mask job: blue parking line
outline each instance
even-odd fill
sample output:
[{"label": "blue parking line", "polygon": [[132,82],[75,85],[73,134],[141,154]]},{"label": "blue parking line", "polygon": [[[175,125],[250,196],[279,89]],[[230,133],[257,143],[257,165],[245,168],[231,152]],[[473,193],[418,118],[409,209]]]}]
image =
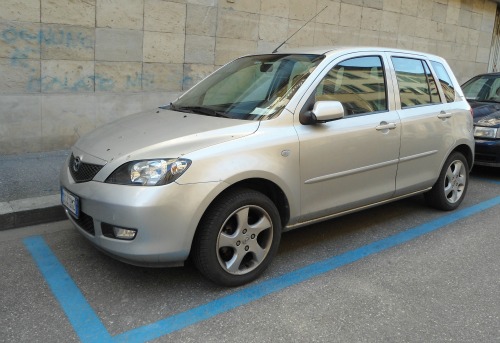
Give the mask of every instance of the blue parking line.
[{"label": "blue parking line", "polygon": [[317,262],[275,278],[250,286],[205,304],[186,311],[112,337],[105,328],[70,277],[47,246],[40,236],[24,239],[25,244],[33,256],[53,292],[63,308],[79,337],[84,342],[107,341],[124,342],[145,342],[169,334],[262,298],[268,295],[354,262],[376,253],[383,251],[404,243],[500,204],[500,196],[491,199],[469,207],[451,213],[400,233],[330,258]]},{"label": "blue parking line", "polygon": [[111,342],[111,337],[107,330],[97,316],[77,286],[47,245],[41,236],[34,236],[24,239],[23,242],[32,255],[41,272],[53,293],[60,304],[77,334],[82,342]]},{"label": "blue parking line", "polygon": [[490,179],[484,178],[477,178],[480,180],[485,181],[490,183],[494,183],[495,184],[500,185],[500,181]]}]

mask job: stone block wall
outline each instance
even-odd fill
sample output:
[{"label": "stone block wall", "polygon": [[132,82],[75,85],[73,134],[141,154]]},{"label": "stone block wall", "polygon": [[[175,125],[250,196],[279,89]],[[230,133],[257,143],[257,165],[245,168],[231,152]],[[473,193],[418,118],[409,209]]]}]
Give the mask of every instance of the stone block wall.
[{"label": "stone block wall", "polygon": [[0,154],[7,154],[66,149],[81,135],[104,123],[128,114],[167,103],[218,67],[243,54],[258,52],[270,52],[323,8],[328,7],[287,42],[287,47],[330,45],[364,45],[394,47],[430,52],[446,57],[460,81],[487,70],[497,3],[489,0],[167,0],[3,0],[0,9]]}]

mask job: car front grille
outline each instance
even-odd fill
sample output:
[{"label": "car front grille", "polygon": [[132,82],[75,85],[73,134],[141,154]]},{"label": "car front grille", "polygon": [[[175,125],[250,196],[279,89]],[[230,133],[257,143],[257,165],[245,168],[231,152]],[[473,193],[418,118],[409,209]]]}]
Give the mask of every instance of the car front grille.
[{"label": "car front grille", "polygon": [[94,223],[92,217],[82,212],[81,211],[78,219],[74,218],[76,217],[71,217],[75,222],[78,226],[88,233],[92,235],[95,235]]},{"label": "car front grille", "polygon": [[81,162],[77,163],[73,153],[70,158],[68,167],[72,176],[76,183],[79,183],[91,181],[95,176],[103,167],[103,165],[99,165]]}]

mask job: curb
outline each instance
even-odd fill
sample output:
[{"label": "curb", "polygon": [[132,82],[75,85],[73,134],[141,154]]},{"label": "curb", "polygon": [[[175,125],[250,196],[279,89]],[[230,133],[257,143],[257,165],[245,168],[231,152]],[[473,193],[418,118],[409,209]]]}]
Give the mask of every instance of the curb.
[{"label": "curb", "polygon": [[0,202],[0,231],[34,225],[58,221],[67,219],[65,212],[60,202],[60,194],[40,197],[16,200],[8,202]]}]

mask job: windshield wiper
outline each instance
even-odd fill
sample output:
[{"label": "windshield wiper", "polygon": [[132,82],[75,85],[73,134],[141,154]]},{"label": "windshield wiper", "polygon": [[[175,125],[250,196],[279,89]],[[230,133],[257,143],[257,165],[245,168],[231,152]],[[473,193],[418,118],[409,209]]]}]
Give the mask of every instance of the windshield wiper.
[{"label": "windshield wiper", "polygon": [[192,106],[178,107],[171,104],[170,109],[177,111],[183,112],[200,114],[205,115],[219,117],[227,118],[231,119],[231,117],[226,114],[225,113],[208,107],[196,106]]},{"label": "windshield wiper", "polygon": [[170,103],[170,105],[166,106],[165,105],[165,109],[169,109],[175,111],[183,112],[188,113],[194,113],[191,109],[183,107],[179,107],[172,104],[174,103]]}]

